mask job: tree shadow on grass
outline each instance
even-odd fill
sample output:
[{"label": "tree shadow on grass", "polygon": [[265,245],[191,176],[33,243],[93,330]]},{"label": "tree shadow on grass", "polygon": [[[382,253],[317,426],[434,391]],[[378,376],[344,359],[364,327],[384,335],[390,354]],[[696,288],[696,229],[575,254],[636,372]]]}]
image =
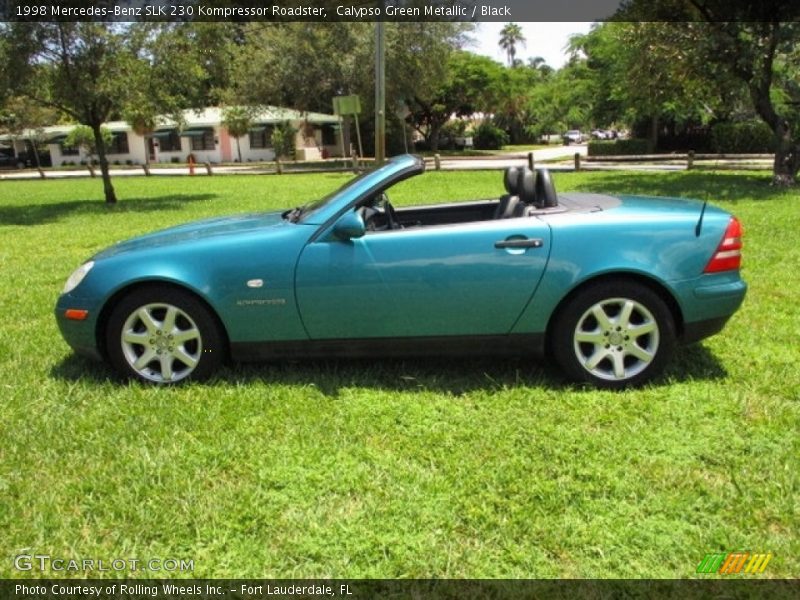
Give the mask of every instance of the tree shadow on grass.
[{"label": "tree shadow on grass", "polygon": [[[594,387],[567,382],[557,367],[550,360],[524,357],[505,358],[482,357],[478,358],[394,359],[315,359],[304,361],[290,360],[274,362],[237,364],[226,366],[209,382],[202,385],[212,388],[221,386],[271,383],[287,386],[314,386],[327,396],[337,398],[344,388],[363,388],[393,392],[433,392],[460,395],[475,391],[494,391],[519,388],[539,388],[547,390],[596,392]],[[660,387],[696,379],[707,381],[724,379],[728,374],[713,354],[701,344],[679,348],[664,373],[649,385]],[[74,382],[81,381],[104,383],[121,381],[107,365],[72,354],[51,369],[53,378]]]},{"label": "tree shadow on grass", "polygon": [[114,205],[108,205],[99,199],[67,201],[52,203],[11,206],[0,206],[0,225],[16,225],[27,226],[38,225],[55,222],[64,218],[79,215],[102,215],[177,210],[181,210],[189,202],[207,201],[218,198],[218,194],[206,193],[198,194],[174,194],[156,197],[125,198]]},{"label": "tree shadow on grass", "polygon": [[644,172],[633,174],[629,172],[605,172],[601,178],[579,183],[570,188],[570,191],[593,192],[616,194],[645,195],[692,198],[721,204],[734,203],[746,200],[756,200],[761,201],[787,199],[791,195],[796,195],[797,191],[771,185],[771,176],[766,172],[762,175],[733,172],[690,171],[677,174],[673,172]]}]

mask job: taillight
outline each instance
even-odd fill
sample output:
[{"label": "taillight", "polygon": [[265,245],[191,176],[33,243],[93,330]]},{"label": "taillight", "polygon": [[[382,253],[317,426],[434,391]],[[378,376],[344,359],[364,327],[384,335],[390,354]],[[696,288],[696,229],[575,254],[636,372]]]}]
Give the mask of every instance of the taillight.
[{"label": "taillight", "polygon": [[732,217],[726,230],[723,238],[713,256],[707,265],[704,271],[706,273],[712,273],[731,270],[736,270],[740,268],[741,262],[742,234],[742,227],[737,218]]}]

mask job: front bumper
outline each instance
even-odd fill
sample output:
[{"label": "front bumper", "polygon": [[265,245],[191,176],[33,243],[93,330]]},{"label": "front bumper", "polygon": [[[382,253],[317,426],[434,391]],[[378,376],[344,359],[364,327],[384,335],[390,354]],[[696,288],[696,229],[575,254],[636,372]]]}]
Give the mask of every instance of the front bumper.
[{"label": "front bumper", "polygon": [[[81,299],[65,293],[57,301],[55,309],[55,318],[62,336],[70,347],[78,354],[102,361],[102,354],[98,345],[96,331],[99,308]],[[65,317],[68,309],[88,310],[88,317],[83,320],[75,320]]]}]

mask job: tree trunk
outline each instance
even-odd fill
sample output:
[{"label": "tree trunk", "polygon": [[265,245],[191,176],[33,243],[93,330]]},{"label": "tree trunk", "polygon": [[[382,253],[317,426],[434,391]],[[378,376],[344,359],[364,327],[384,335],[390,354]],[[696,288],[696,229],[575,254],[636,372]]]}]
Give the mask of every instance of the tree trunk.
[{"label": "tree trunk", "polygon": [[237,147],[238,159],[239,163],[242,163],[242,157],[240,145],[240,139],[238,136],[236,139]]},{"label": "tree trunk", "polygon": [[439,147],[440,135],[440,126],[432,126],[429,138],[430,150],[434,152],[438,151]]},{"label": "tree trunk", "polygon": [[41,165],[40,158],[37,147],[36,146],[36,141],[32,138],[30,138],[31,147],[33,151],[36,163],[36,167],[37,169],[41,169]]},{"label": "tree trunk", "polygon": [[773,184],[780,186],[793,186],[796,182],[796,176],[800,167],[800,140],[794,140],[791,126],[784,116],[778,113],[773,103],[771,94],[772,62],[768,61],[765,65],[762,77],[749,83],[750,96],[757,113],[766,124],[771,128],[774,133],[776,144],[775,158],[773,165]]},{"label": "tree trunk", "polygon": [[143,134],[144,145],[145,149],[145,166],[147,167],[146,172],[149,172],[150,162],[150,142],[151,138],[147,134]]},{"label": "tree trunk", "polygon": [[116,204],[117,200],[113,186],[111,181],[106,153],[105,143],[102,135],[100,123],[96,123],[91,126],[94,136],[96,149],[101,170],[104,188],[105,198],[106,204]]},{"label": "tree trunk", "polygon": [[647,143],[648,153],[654,153],[656,150],[658,139],[659,125],[659,121],[658,116],[654,114],[651,118],[650,127]]},{"label": "tree trunk", "polygon": [[800,170],[800,144],[793,143],[790,126],[784,121],[780,120],[777,124],[775,132],[777,144],[773,166],[773,185],[780,186],[792,186],[796,184],[798,171]]}]

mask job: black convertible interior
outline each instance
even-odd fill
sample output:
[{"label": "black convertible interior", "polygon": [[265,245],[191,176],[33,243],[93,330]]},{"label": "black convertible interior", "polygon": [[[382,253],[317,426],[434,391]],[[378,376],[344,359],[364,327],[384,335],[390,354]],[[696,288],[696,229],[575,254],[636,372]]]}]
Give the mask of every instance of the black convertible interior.
[{"label": "black convertible interior", "polygon": [[538,214],[563,211],[559,204],[553,181],[547,168],[532,170],[526,167],[510,167],[504,171],[503,180],[506,193],[497,199],[394,209],[385,192],[378,193],[360,210],[368,231],[382,231],[416,227],[453,224],[532,216]]}]

